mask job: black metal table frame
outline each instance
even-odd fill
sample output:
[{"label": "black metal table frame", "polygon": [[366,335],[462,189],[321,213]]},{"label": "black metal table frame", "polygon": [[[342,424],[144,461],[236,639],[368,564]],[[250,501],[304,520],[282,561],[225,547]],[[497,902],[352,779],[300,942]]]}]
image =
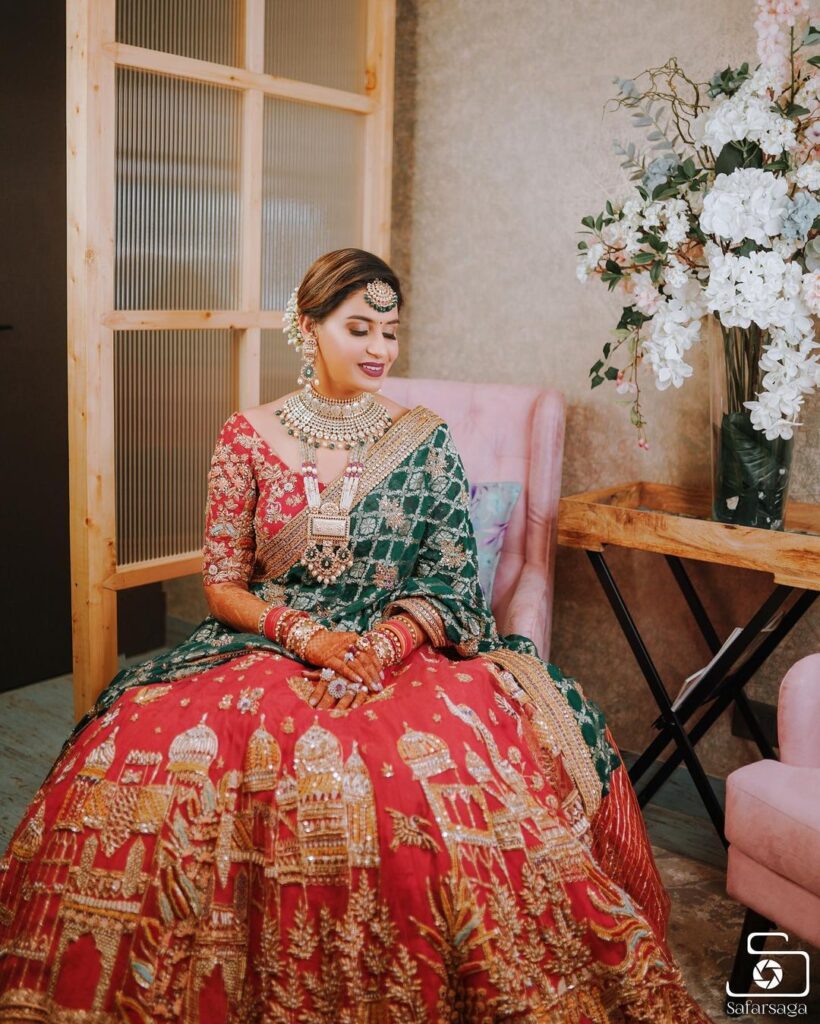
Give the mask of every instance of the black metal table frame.
[{"label": "black metal table frame", "polygon": [[[779,583],[739,633],[708,669],[676,709],[631,615],[601,551],[588,550],[587,554],[661,714],[652,724],[660,731],[630,768],[629,774],[641,807],[645,806],[681,763],[685,764],[724,847],[729,846],[725,836],[723,810],[695,751],[695,746],[733,701],[749,728],[762,757],[776,759],[776,754],[766,738],[743,690],[750,679],[808,610],[818,596],[818,592]],[[706,643],[713,656],[721,649],[721,643],[698,595],[680,559],[673,555],[665,555],[676,581]],[[676,747],[639,791],[636,786],[671,741]],[[796,598],[777,623],[760,639],[762,631],[789,599],[796,594]],[[689,731],[685,726],[695,711],[707,703],[712,703]],[[734,667],[758,639],[757,645],[733,672]]]}]

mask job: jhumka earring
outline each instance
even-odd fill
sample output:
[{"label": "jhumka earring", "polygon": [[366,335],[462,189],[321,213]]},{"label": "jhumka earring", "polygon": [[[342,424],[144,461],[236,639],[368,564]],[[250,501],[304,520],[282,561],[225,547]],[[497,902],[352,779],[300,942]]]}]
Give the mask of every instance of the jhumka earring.
[{"label": "jhumka earring", "polygon": [[319,383],[315,370],[315,361],[318,348],[317,340],[314,334],[309,334],[304,339],[301,350],[302,363],[297,381],[299,385],[305,384],[314,386]]},{"label": "jhumka earring", "polygon": [[315,386],[320,382],[316,376],[315,361],[318,348],[317,340],[314,334],[304,335],[299,325],[299,312],[297,304],[298,287],[292,293],[286,307],[283,317],[283,329],[287,337],[288,344],[293,345],[300,354],[302,362],[296,384],[304,385],[307,390]]}]

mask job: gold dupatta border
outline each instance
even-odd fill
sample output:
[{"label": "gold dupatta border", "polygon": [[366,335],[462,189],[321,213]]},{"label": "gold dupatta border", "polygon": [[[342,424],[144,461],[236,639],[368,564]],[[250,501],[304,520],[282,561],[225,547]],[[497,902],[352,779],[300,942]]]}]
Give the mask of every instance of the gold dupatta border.
[{"label": "gold dupatta border", "polygon": [[553,729],[565,758],[568,770],[577,786],[589,820],[593,818],[601,803],[601,784],[593,762],[590,749],[583,737],[577,722],[565,698],[556,687],[540,660],[528,654],[505,649],[497,649],[480,655],[512,673],[518,683],[538,709],[542,712]]},{"label": "gold dupatta border", "polygon": [[[368,493],[384,479],[423,441],[444,421],[440,416],[420,404],[402,415],[371,447],[366,456],[365,466],[353,504],[357,505]],[[262,565],[262,575],[254,574],[250,582],[261,582],[279,577],[300,560],[306,544],[308,508],[306,504],[282,529],[259,545],[256,552],[256,561]],[[321,500],[340,500],[343,475],[338,477],[322,491]]]}]

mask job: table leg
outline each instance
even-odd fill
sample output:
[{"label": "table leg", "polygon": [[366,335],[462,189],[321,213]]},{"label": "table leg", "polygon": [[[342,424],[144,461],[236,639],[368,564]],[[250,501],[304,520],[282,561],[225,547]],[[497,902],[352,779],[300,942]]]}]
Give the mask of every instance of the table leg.
[{"label": "table leg", "polygon": [[[679,557],[667,554],[665,557],[710,651],[714,656],[720,648],[721,643],[708,615]],[[739,712],[746,722],[752,736],[762,756],[768,759],[777,759],[773,749],[765,735],[755,714],[745,694],[740,690],[734,700]]]},{"label": "table leg", "polygon": [[[727,845],[723,829],[723,810],[715,794],[678,715],[672,708],[668,693],[629,612],[602,553],[588,550],[588,556],[640,667],[649,685],[666,725],[687,767],[715,828],[723,843]],[[646,802],[639,797],[642,805]]]},{"label": "table leg", "polygon": [[[688,734],[693,747],[707,733],[714,723],[738,695],[749,680],[817,599],[818,591],[803,591],[775,629],[761,643],[746,662],[734,673],[726,677],[719,692],[712,703]],[[667,759],[658,769],[643,789],[639,800],[650,799],[683,760],[677,750],[673,750]],[[663,746],[670,742],[667,735]]]},{"label": "table leg", "polygon": [[666,559],[683,595],[710,650],[713,655],[720,649],[721,643],[704,607],[679,557],[666,554]]},{"label": "table leg", "polygon": [[[697,699],[699,691],[712,685],[716,672],[722,673],[717,685],[725,678],[732,666],[755,638],[790,592],[788,587],[778,586],[736,639],[700,681],[696,690],[690,693],[679,709],[678,714],[685,723],[700,705]],[[653,722],[660,730],[659,734],[648,746],[631,768],[630,775],[634,782],[641,778],[669,743],[671,738],[661,716]],[[776,638],[775,646],[784,636],[783,627],[786,620],[791,621],[790,612],[770,634],[755,654],[762,650],[775,649],[768,646],[772,638]],[[763,662],[754,657],[745,664],[754,664],[754,672]],[[792,610],[798,606],[798,600]]]},{"label": "table leg", "polygon": [[[788,587],[778,586],[763,604],[731,646],[720,656],[677,710],[678,717],[685,723],[706,697],[699,699],[702,691],[710,692],[716,680],[722,680],[740,656],[752,643],[791,591]],[[654,764],[672,738],[661,714],[653,723],[660,731],[630,768],[630,777],[634,786]]]}]

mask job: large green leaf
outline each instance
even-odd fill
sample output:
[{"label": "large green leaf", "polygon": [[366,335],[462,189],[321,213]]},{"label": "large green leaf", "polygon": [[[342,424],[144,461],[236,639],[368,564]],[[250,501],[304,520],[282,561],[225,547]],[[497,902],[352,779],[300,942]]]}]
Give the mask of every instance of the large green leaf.
[{"label": "large green leaf", "polygon": [[713,511],[714,518],[721,522],[770,529],[782,529],[789,481],[793,444],[793,439],[767,440],[764,433],[753,428],[748,412],[737,412],[724,415],[721,423]]}]

